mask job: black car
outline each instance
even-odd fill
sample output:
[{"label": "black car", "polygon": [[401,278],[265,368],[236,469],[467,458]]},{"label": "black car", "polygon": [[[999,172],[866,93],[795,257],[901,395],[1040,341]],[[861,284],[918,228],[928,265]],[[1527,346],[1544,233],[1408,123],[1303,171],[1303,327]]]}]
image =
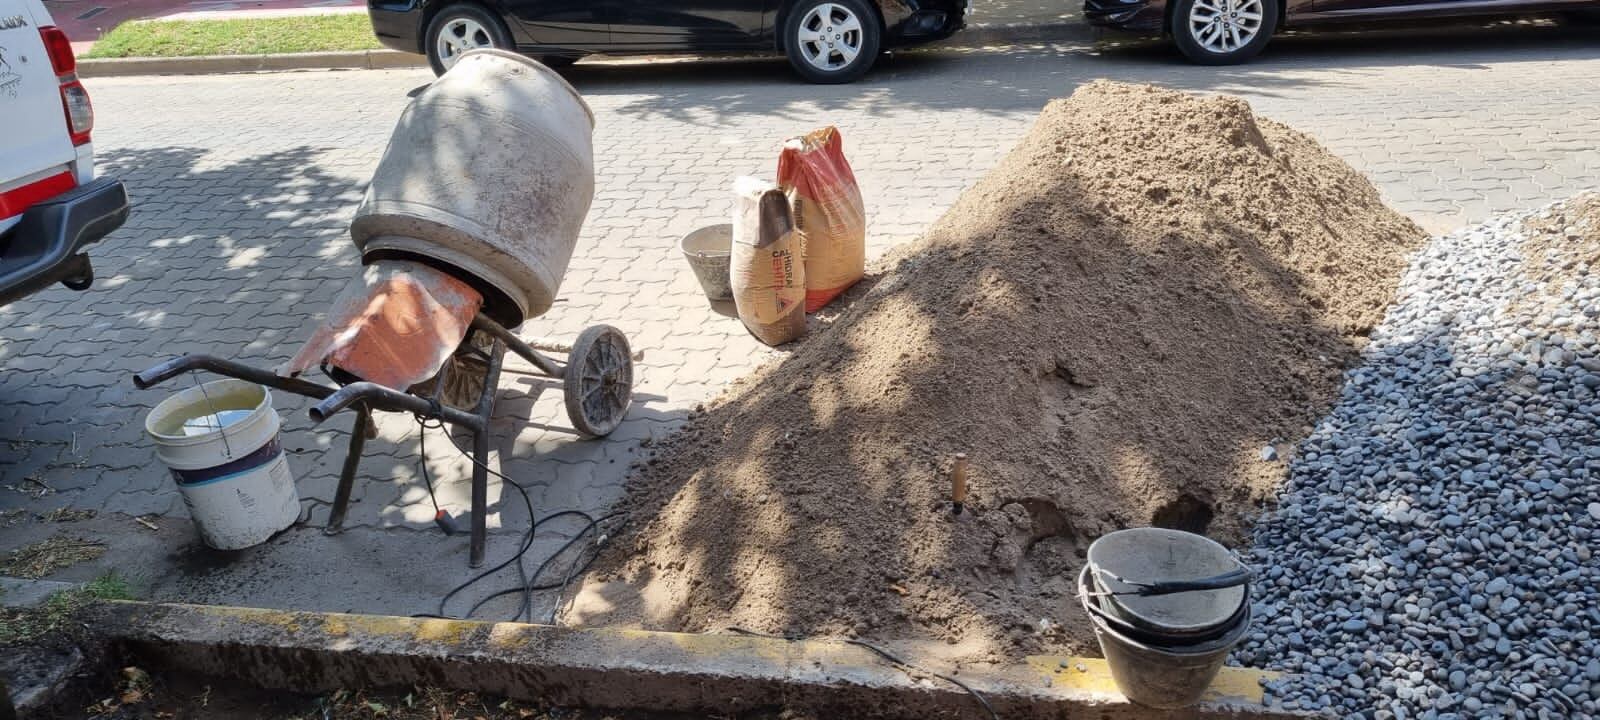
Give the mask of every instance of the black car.
[{"label": "black car", "polygon": [[1339,22],[1480,16],[1513,16],[1567,10],[1580,19],[1591,20],[1600,0],[1084,0],[1083,15],[1090,24],[1140,34],[1161,34],[1170,36],[1182,53],[1193,62],[1210,65],[1242,63],[1260,53],[1276,30]]},{"label": "black car", "polygon": [[553,66],[566,65],[590,53],[627,54],[682,52],[782,51],[802,77],[816,83],[842,83],[856,80],[872,66],[881,50],[944,39],[963,27],[968,0],[485,0],[481,3],[452,0],[368,0],[369,13],[377,38],[392,49],[427,54],[435,73],[443,73],[461,52],[482,47],[513,49]]}]

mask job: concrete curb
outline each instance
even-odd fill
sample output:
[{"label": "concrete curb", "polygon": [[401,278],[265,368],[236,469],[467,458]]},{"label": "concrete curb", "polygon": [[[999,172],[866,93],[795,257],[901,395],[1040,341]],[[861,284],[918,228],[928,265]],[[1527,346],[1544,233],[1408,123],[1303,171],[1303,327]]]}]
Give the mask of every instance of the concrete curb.
[{"label": "concrete curb", "polygon": [[[152,666],[233,678],[268,688],[312,692],[361,687],[406,687],[418,683],[572,706],[692,713],[737,713],[773,707],[804,709],[824,716],[919,719],[984,717],[974,699],[951,684],[917,672],[914,677],[861,647],[830,641],[796,641],[740,635],[702,635],[611,629],[574,629],[535,625],[111,601],[96,608],[93,625]],[[1015,666],[961,670],[958,678],[985,696],[1001,718],[1095,717],[1106,720],[1159,717],[1208,718],[1296,718],[1305,716],[1262,706],[1259,682],[1266,672],[1227,668],[1202,705],[1170,715],[1135,706],[1115,692],[1103,660],[1033,656]],[[938,668],[940,663],[907,653],[903,658],[919,667]]]},{"label": "concrete curb", "polygon": [[[373,69],[427,67],[425,56],[386,49],[360,51],[301,53],[277,55],[235,55],[156,58],[86,59],[77,62],[79,76],[87,78],[156,75],[194,75],[274,71],[325,69]],[[1093,29],[1082,23],[980,25],[966,29],[933,47],[972,47],[1025,42],[1089,42],[1095,38]]]},{"label": "concrete curb", "polygon": [[154,58],[91,59],[77,61],[78,75],[86,78],[155,75],[186,75],[317,69],[369,69],[422,67],[427,65],[425,56],[385,49],[343,52],[324,52],[271,55],[200,56],[188,57]]}]

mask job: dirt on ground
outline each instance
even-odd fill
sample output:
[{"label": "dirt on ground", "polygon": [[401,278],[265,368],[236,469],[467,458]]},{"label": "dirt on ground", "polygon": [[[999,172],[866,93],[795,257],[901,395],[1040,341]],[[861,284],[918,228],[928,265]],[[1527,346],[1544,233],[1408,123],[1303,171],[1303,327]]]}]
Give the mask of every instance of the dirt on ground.
[{"label": "dirt on ground", "polygon": [[[1418,226],[1384,206],[1371,183],[1303,133],[1255,115],[1241,100],[1097,81],[1046,107],[1026,138],[919,240],[888,257],[874,286],[782,362],[736,386],[664,444],[635,475],[623,507],[632,520],[595,565],[566,620],[712,633],[734,626],[768,633],[944,641],[955,658],[981,660],[1034,652],[1094,652],[1093,638],[1072,589],[1088,543],[1114,529],[1151,524],[1197,531],[1234,544],[1285,474],[1281,459],[1337,395],[1341,375],[1390,300],[1409,252],[1425,238]],[[970,457],[971,493],[960,515],[952,507],[948,471],[956,453]]]},{"label": "dirt on ground", "polygon": [[1528,293],[1529,298],[1539,298],[1548,303],[1571,303],[1573,298],[1559,289],[1565,284],[1600,267],[1600,190],[1592,190],[1577,195],[1539,213],[1523,224],[1527,236],[1522,249],[1528,259],[1523,268],[1524,277],[1548,290],[1541,293]]},{"label": "dirt on ground", "polygon": [[[48,576],[61,569],[97,558],[104,554],[106,548],[103,543],[57,534],[43,541],[14,550],[0,558],[0,575],[28,579],[36,579]],[[47,517],[45,521],[58,521]]]}]

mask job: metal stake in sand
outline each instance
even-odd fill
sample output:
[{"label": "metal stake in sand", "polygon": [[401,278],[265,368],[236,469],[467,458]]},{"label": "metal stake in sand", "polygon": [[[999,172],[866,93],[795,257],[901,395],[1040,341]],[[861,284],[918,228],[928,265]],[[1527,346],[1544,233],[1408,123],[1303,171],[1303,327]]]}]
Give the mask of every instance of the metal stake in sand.
[{"label": "metal stake in sand", "polygon": [[957,453],[954,457],[954,462],[950,472],[951,488],[951,498],[953,502],[953,514],[962,514],[967,495],[968,485],[967,481],[968,461],[966,453]]}]

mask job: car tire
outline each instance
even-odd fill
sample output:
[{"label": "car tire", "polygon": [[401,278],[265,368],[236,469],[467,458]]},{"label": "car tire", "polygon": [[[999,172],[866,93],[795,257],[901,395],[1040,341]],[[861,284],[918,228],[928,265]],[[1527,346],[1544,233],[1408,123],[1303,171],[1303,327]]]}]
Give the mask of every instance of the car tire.
[{"label": "car tire", "polygon": [[1252,59],[1264,49],[1279,24],[1278,0],[1175,0],[1169,21],[1169,30],[1179,50],[1193,63],[1205,65],[1228,65],[1241,63]]},{"label": "car tire", "polygon": [[794,70],[808,82],[823,84],[836,84],[853,82],[863,76],[873,65],[879,54],[882,29],[877,14],[862,0],[799,0],[787,14],[783,37],[785,52]]},{"label": "car tire", "polygon": [[460,3],[447,6],[431,19],[424,36],[424,50],[436,75],[444,74],[460,54],[473,49],[490,48],[513,50],[514,44],[504,22],[484,7],[473,3]]}]

